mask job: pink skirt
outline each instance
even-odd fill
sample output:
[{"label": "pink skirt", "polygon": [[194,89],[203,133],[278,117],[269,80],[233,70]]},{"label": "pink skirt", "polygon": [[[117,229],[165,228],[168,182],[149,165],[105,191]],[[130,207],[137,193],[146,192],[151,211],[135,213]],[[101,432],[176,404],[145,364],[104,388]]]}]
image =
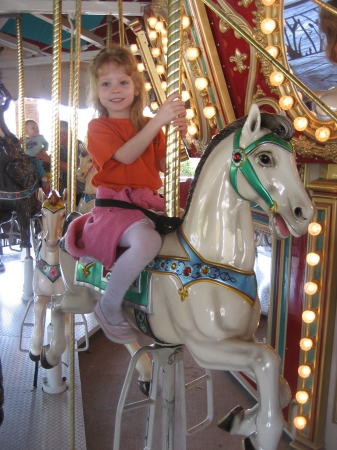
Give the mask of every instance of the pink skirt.
[{"label": "pink skirt", "polygon": [[[116,258],[116,249],[121,238],[126,229],[134,223],[145,217],[141,211],[124,209],[113,207],[94,207],[90,212],[74,220],[70,225],[67,232],[65,240],[67,251],[71,254],[74,259],[78,259],[89,256],[101,262],[106,268],[112,268]],[[164,209],[164,199],[147,188],[133,190],[129,187],[124,187],[121,191],[117,192],[111,189],[99,186],[97,190],[97,198],[103,198],[120,200],[135,204],[144,208],[162,212]]]}]

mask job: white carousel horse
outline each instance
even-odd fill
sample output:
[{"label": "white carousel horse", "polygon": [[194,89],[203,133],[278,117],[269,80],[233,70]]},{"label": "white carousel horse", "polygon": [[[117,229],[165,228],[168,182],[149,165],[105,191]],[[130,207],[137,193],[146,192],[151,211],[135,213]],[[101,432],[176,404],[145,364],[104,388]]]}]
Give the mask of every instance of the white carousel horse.
[{"label": "white carousel horse", "polygon": [[85,184],[84,190],[77,208],[80,213],[84,214],[88,212],[93,208],[96,195],[97,188],[92,185],[91,182],[92,178],[97,172],[96,168],[94,167],[91,155],[86,151],[82,151],[79,158],[80,160],[80,164],[78,169],[76,175],[77,180]]},{"label": "white carousel horse", "polygon": [[34,286],[34,326],[31,338],[31,345],[29,353],[30,359],[34,361],[39,361],[43,342],[46,310],[53,294],[62,294],[65,289],[60,269],[59,258],[59,241],[62,235],[66,212],[64,200],[54,191],[46,198],[41,188],[39,191],[39,199],[42,204],[41,213],[42,217],[41,221],[42,231],[41,239],[38,240],[36,251],[36,263],[33,280]]},{"label": "white carousel horse", "polygon": [[[256,278],[253,271],[255,256],[254,235],[249,202],[257,203],[270,217],[270,224],[279,238],[285,238],[291,233],[297,237],[305,233],[314,213],[313,206],[299,178],[291,145],[287,141],[293,136],[293,127],[286,117],[260,113],[257,106],[253,105],[247,117],[232,124],[215,137],[202,157],[192,184],[183,223],[179,229],[164,236],[160,253],[147,267],[145,272],[149,279],[147,286],[148,302],[148,315],[126,307],[127,318],[134,327],[152,334],[158,343],[185,344],[197,363],[203,368],[246,372],[253,376],[257,385],[258,403],[248,411],[238,407],[218,423],[220,427],[232,433],[247,436],[243,442],[245,449],[276,450],[284,426],[282,409],[290,400],[289,386],[280,374],[279,357],[273,348],[254,339],[260,316],[260,304],[257,294]],[[54,298],[52,312],[54,316],[54,344],[43,355],[50,365],[57,364],[64,347],[61,316],[66,312],[92,311],[100,295],[98,288],[90,289],[86,278],[96,263],[82,264],[83,279],[75,286],[74,280],[78,273],[75,262],[66,251],[60,251],[60,262],[66,288],[65,294]]]}]

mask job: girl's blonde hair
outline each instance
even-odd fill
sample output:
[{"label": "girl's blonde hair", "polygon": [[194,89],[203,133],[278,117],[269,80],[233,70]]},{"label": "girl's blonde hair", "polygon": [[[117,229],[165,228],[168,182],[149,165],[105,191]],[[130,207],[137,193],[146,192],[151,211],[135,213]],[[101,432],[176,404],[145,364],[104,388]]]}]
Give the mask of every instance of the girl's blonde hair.
[{"label": "girl's blonde hair", "polygon": [[143,128],[147,122],[147,120],[143,115],[143,111],[148,102],[148,95],[145,86],[143,75],[137,69],[137,61],[133,54],[128,49],[115,45],[107,49],[102,49],[93,60],[89,68],[88,101],[89,105],[92,105],[98,112],[100,116],[104,115],[108,117],[108,111],[101,103],[98,96],[98,78],[101,74],[102,69],[104,65],[112,63],[123,68],[126,74],[131,77],[135,87],[135,91],[139,93],[134,99],[131,109],[131,120],[136,129],[139,130]]},{"label": "girl's blonde hair", "polygon": [[[324,8],[321,8],[319,15],[319,27],[321,31],[325,34],[327,39],[326,54],[328,59],[333,63],[337,64],[337,15],[331,12]],[[337,0],[331,0],[326,3],[336,9],[337,9]]]}]

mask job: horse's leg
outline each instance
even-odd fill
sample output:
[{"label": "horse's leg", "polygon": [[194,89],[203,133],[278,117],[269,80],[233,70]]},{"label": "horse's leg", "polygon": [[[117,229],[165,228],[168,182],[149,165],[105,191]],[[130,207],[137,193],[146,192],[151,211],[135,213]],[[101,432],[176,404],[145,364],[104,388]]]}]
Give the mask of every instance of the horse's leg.
[{"label": "horse's leg", "polygon": [[37,295],[34,300],[34,326],[31,338],[31,345],[29,353],[30,359],[34,361],[39,361],[40,357],[43,340],[44,334],[45,318],[47,305],[50,301],[50,297],[41,295]]},{"label": "horse's leg", "polygon": [[[258,403],[251,412],[247,414],[247,417],[243,416],[237,427],[237,432],[245,430],[250,436],[251,442],[255,449],[264,450],[276,450],[281,435],[283,430],[283,417],[279,397],[279,375],[280,361],[279,357],[273,348],[265,344],[260,344],[253,341],[246,342],[235,338],[231,338],[224,341],[213,342],[208,345],[204,343],[199,343],[191,339],[187,344],[190,351],[200,366],[216,370],[222,370],[241,371],[245,372],[250,371],[254,373],[257,385]],[[255,421],[255,427],[251,424]],[[247,431],[245,429],[247,423]]]},{"label": "horse's leg", "polygon": [[[151,361],[148,355],[145,352],[138,360],[136,365],[136,369],[139,373],[138,380],[138,386],[142,393],[148,396],[149,394],[150,382],[151,378],[152,366]],[[132,356],[141,348],[136,340],[134,343],[125,344],[125,346],[128,350]]]},{"label": "horse's leg", "polygon": [[44,368],[50,368],[56,366],[59,362],[62,355],[66,348],[66,338],[65,329],[66,313],[74,314],[79,313],[85,314],[92,313],[96,304],[96,300],[90,296],[90,292],[89,289],[81,288],[80,293],[81,294],[75,295],[67,289],[63,294],[54,294],[52,297],[52,311],[51,309],[53,328],[53,335],[49,345],[43,347],[41,355],[41,363]]},{"label": "horse's leg", "polygon": [[[218,426],[233,435],[245,435],[247,436],[256,431],[256,427],[255,423],[257,414],[259,410],[259,405],[257,404],[252,408],[244,410],[243,407],[240,411],[240,407],[236,408],[228,414],[225,418],[218,422]],[[281,409],[285,408],[289,403],[291,399],[291,393],[290,388],[288,383],[283,376],[280,376],[279,381],[279,398]],[[256,381],[253,372],[249,375]]]}]

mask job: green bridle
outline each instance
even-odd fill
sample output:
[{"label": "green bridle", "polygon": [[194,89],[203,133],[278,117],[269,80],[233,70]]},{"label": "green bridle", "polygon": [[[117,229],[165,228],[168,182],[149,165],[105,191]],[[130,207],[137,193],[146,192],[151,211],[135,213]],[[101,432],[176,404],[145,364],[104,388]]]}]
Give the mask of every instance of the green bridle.
[{"label": "green bridle", "polygon": [[242,130],[236,130],[234,137],[234,149],[232,154],[230,170],[230,181],[233,188],[240,197],[246,200],[238,191],[237,182],[237,172],[240,171],[257,194],[266,202],[269,207],[271,215],[275,213],[277,209],[277,203],[272,198],[269,193],[264,187],[258,177],[248,158],[249,155],[261,145],[267,143],[275,144],[292,153],[293,149],[290,143],[280,138],[275,133],[269,133],[263,136],[252,143],[245,149],[240,146],[240,139]]}]

